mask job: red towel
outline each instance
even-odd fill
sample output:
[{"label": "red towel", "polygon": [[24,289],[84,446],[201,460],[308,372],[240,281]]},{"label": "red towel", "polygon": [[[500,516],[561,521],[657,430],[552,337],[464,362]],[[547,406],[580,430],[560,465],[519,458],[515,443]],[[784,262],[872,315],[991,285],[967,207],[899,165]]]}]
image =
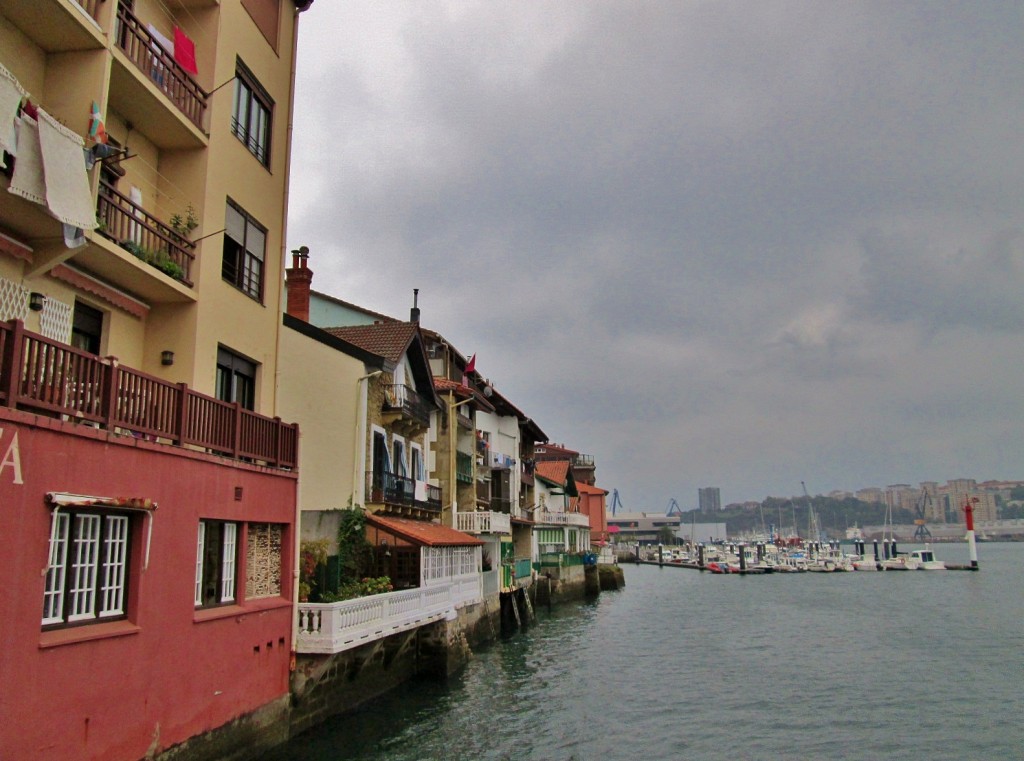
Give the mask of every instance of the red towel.
[{"label": "red towel", "polygon": [[175,27],[174,32],[174,59],[180,66],[188,72],[194,75],[198,73],[195,54],[195,47],[194,43],[179,27]]}]

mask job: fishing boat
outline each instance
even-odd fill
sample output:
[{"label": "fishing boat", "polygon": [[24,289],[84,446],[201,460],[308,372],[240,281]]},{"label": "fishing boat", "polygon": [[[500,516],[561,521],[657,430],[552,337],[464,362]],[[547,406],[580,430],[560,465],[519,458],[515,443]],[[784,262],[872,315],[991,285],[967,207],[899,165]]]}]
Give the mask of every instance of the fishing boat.
[{"label": "fishing boat", "polygon": [[928,545],[924,549],[911,551],[907,560],[909,564],[915,564],[914,570],[947,570],[944,561],[937,559],[934,553]]}]

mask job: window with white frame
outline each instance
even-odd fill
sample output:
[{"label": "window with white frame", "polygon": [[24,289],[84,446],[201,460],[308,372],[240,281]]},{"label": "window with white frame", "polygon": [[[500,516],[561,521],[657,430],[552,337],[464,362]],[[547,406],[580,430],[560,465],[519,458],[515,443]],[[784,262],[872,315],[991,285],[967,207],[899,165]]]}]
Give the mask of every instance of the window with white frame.
[{"label": "window with white frame", "polygon": [[393,465],[395,474],[404,477],[408,475],[406,452],[406,444],[403,438],[396,436],[393,439]]},{"label": "window with white frame", "polygon": [[412,479],[416,481],[425,481],[425,468],[422,447],[418,444],[414,443],[410,445],[411,465],[410,474]]},{"label": "window with white frame", "polygon": [[126,613],[131,539],[131,517],[123,514],[60,510],[53,512],[44,593],[42,625],[52,627],[125,617]]},{"label": "window with white frame", "polygon": [[196,607],[210,607],[234,602],[236,598],[236,579],[238,524],[231,522],[201,520],[198,527],[195,586],[195,598],[194,602]]}]

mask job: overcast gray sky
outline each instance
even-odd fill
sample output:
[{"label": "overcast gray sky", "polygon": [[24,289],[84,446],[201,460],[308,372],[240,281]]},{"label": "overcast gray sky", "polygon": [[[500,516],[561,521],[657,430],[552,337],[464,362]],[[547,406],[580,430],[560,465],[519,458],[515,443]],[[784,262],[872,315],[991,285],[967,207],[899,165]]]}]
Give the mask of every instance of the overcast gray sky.
[{"label": "overcast gray sky", "polygon": [[288,247],[310,246],[315,289],[406,320],[417,287],[424,325],[446,336],[555,441],[596,457],[599,486],[618,489],[628,511],[660,511],[675,497],[686,510],[702,486],[720,486],[723,502],[799,494],[802,479],[812,493],[953,478],[1022,478],[1024,361],[1024,5],[1019,2],[790,2],[767,0],[743,2],[470,2],[319,0],[301,18]]}]

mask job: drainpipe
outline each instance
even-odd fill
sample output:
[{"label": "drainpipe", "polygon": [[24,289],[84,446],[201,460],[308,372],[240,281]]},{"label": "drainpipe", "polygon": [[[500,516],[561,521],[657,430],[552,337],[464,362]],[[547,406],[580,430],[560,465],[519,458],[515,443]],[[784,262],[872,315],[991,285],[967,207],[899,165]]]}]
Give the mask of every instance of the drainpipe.
[{"label": "drainpipe", "polygon": [[353,506],[357,505],[365,510],[365,479],[359,474],[365,474],[368,390],[368,380],[381,374],[384,370],[377,370],[357,379],[356,419],[355,436],[353,456],[353,467],[352,502]]}]

